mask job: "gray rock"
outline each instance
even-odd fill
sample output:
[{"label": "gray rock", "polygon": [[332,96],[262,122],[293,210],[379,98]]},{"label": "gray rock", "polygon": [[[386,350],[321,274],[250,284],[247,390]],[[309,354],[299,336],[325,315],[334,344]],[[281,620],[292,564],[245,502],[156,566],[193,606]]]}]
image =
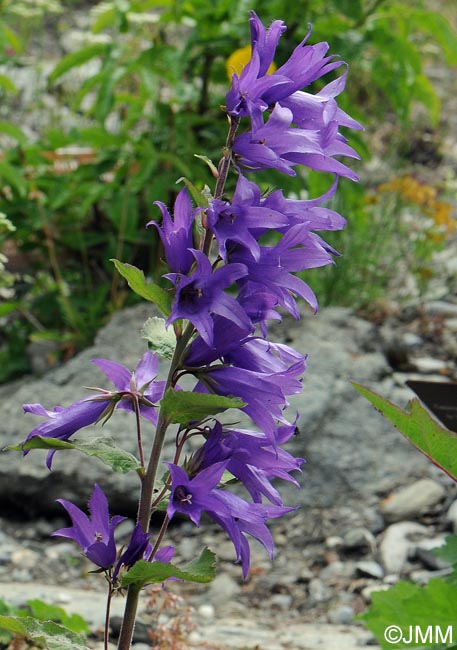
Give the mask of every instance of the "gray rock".
[{"label": "gray rock", "polygon": [[436,505],[444,498],[446,491],[442,485],[431,479],[421,479],[413,484],[401,489],[394,493],[380,504],[380,509],[386,521],[391,522],[399,521],[407,519],[413,519],[427,512]]},{"label": "gray rock", "polygon": [[454,533],[457,533],[457,498],[456,500],[452,502],[446,514],[446,520],[450,523],[452,524],[452,528]]},{"label": "gray rock", "polygon": [[355,567],[358,572],[362,575],[374,578],[381,579],[384,577],[384,570],[382,566],[376,562],[372,560],[362,560],[357,562]]},{"label": "gray rock", "polygon": [[409,555],[414,548],[414,538],[417,539],[426,536],[429,532],[426,527],[414,522],[405,521],[403,522],[395,523],[388,527],[380,544],[380,558],[387,574],[400,574],[404,569]]},{"label": "gray rock", "polygon": [[424,305],[424,308],[427,313],[432,316],[457,317],[457,304],[439,300],[441,301],[436,300],[436,301],[429,302]]},{"label": "gray rock", "polygon": [[211,583],[204,597],[204,603],[210,603],[217,609],[223,607],[226,603],[235,598],[240,593],[241,589],[240,585],[232,578],[227,574],[223,573],[219,573]]},{"label": "gray rock", "polygon": [[417,357],[412,362],[418,372],[425,374],[431,374],[438,373],[445,370],[447,366],[446,362],[440,359],[429,357]]},{"label": "gray rock", "polygon": [[354,549],[367,548],[373,551],[376,549],[376,541],[374,536],[368,529],[361,527],[348,530],[343,537],[344,545],[347,549]]},{"label": "gray rock", "polygon": [[313,578],[309,583],[308,587],[310,599],[315,603],[320,603],[330,601],[333,595],[333,590],[318,578]]},{"label": "gray rock", "polygon": [[351,625],[355,614],[353,608],[349,606],[341,606],[336,608],[329,611],[329,621],[334,624]]}]

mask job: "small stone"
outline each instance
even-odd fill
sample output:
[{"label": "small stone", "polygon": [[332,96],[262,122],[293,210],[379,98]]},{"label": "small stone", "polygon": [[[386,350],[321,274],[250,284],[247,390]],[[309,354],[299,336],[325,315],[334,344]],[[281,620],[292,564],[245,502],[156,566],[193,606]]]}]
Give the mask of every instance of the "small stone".
[{"label": "small stone", "polygon": [[343,547],[344,545],[344,541],[342,537],[338,536],[331,536],[326,538],[325,543],[326,547],[329,549],[333,550],[337,550]]},{"label": "small stone", "polygon": [[425,585],[433,578],[440,578],[448,576],[452,573],[452,567],[448,567],[439,570],[429,571],[420,570],[412,571],[409,576],[410,579],[417,584]]},{"label": "small stone", "polygon": [[452,528],[454,533],[457,533],[457,498],[456,500],[452,502],[446,514],[446,521],[452,524]]},{"label": "small stone", "polygon": [[423,339],[415,333],[411,332],[405,332],[402,336],[402,342],[406,347],[411,348],[421,347],[423,344]]},{"label": "small stone", "polygon": [[429,511],[441,501],[444,497],[446,492],[442,485],[431,479],[426,478],[415,482],[415,483],[399,490],[380,503],[380,508],[382,513],[387,522],[394,522],[409,519],[413,519]]},{"label": "small stone", "polygon": [[324,602],[331,600],[333,593],[331,589],[321,580],[318,578],[313,578],[309,583],[308,587],[309,591],[309,595],[312,600],[317,603]]},{"label": "small stone", "polygon": [[325,581],[332,581],[336,578],[347,577],[352,577],[354,574],[354,566],[352,562],[335,561],[330,564],[321,570],[319,574],[319,578]]},{"label": "small stone", "polygon": [[344,548],[351,549],[369,548],[373,552],[376,548],[376,541],[373,534],[367,529],[363,527],[357,527],[346,532],[343,538]]},{"label": "small stone", "polygon": [[222,607],[229,601],[235,598],[240,593],[241,589],[240,585],[232,578],[228,574],[220,573],[216,577],[211,583],[206,596],[205,600],[209,601],[213,604],[215,608]]},{"label": "small stone", "polygon": [[430,315],[442,316],[447,317],[457,317],[457,304],[437,300],[425,304],[425,311]]},{"label": "small stone", "polygon": [[387,528],[380,545],[380,555],[382,563],[387,573],[400,573],[404,570],[408,557],[414,546],[412,539],[414,537],[418,538],[426,536],[429,533],[426,527],[414,522],[405,521],[393,524]]},{"label": "small stone", "polygon": [[422,357],[411,360],[416,370],[417,371],[424,374],[429,374],[438,373],[442,371],[446,370],[447,366],[446,362],[442,360],[430,357]]},{"label": "small stone", "polygon": [[199,615],[202,619],[209,620],[210,620],[214,619],[215,615],[215,609],[213,605],[209,603],[205,603],[201,605],[200,605],[197,611]]},{"label": "small stone", "polygon": [[354,615],[354,611],[352,607],[348,606],[340,606],[340,607],[330,610],[328,615],[330,622],[336,625],[340,624],[343,625],[350,625],[353,621]]},{"label": "small stone", "polygon": [[32,569],[39,563],[40,555],[36,552],[30,549],[24,548],[20,548],[12,553],[11,557],[11,561],[13,565],[19,567],[23,569]]},{"label": "small stone", "polygon": [[362,560],[356,563],[356,570],[362,575],[375,578],[382,579],[384,576],[384,570],[382,566],[376,562],[371,560]]},{"label": "small stone", "polygon": [[269,600],[272,607],[281,609],[282,610],[290,610],[293,600],[292,596],[290,594],[276,593],[278,594],[273,594]]},{"label": "small stone", "polygon": [[396,584],[399,582],[400,578],[399,574],[394,573],[390,574],[384,575],[383,582],[384,583],[391,586]]}]

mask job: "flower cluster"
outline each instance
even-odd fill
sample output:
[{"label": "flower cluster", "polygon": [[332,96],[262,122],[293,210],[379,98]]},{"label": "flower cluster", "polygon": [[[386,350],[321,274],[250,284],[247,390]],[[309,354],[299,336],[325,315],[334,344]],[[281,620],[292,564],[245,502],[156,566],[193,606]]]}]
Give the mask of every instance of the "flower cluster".
[{"label": "flower cluster", "polygon": [[[182,376],[194,378],[193,395],[209,394],[242,399],[241,410],[256,424],[256,431],[227,425],[215,418],[181,424],[176,440],[176,454],[172,462],[167,462],[168,473],[161,496],[168,498],[167,520],[181,513],[198,525],[204,512],[229,534],[246,577],[250,566],[249,536],[257,539],[272,557],[274,544],[266,522],[290,511],[272,481],[279,478],[296,484],[293,472],[299,471],[304,461],[281,449],[296,430],[297,415],[287,416],[288,397],[299,393],[307,356],[282,343],[268,341],[268,323],[280,320],[284,311],[299,319],[298,297],[303,299],[316,311],[318,302],[312,290],[296,273],[333,263],[335,252],[318,233],[344,228],[345,218],[323,204],[334,195],[340,175],[357,181],[357,175],[336,156],[358,157],[340,131],[340,127],[362,128],[337,105],[336,98],[343,90],[346,78],[345,63],[328,54],[328,44],[307,45],[308,35],[278,69],[272,64],[278,42],[286,27],[282,21],[275,21],[268,29],[251,13],[251,58],[240,74],[234,73],[225,106],[231,125],[227,149],[232,157],[221,159],[216,194],[205,207],[193,208],[187,189],[179,192],[172,215],[164,204],[158,203],[163,223],[148,222],[158,229],[168,270],[164,277],[174,298],[165,325],[174,327],[178,341],[167,381],[167,390],[183,391]],[[152,422],[163,440],[168,423],[157,413],[166,386],[157,380],[157,360],[152,352],[146,352],[133,374],[120,364],[106,360],[94,361],[116,388],[115,392],[97,389],[96,395],[49,413],[40,405],[26,405],[24,410],[48,418],[29,434],[66,440],[79,429],[111,415],[116,407],[130,410]],[[148,529],[137,526],[124,554],[116,553],[112,534],[120,518],[109,520],[107,503],[97,485],[90,503],[92,522],[69,502],[60,501],[73,519],[73,527],[55,533],[76,539],[88,557],[105,570],[131,566],[138,558],[151,559]],[[303,200],[287,198],[280,189],[265,195],[246,174],[264,169],[275,169],[292,176],[298,164],[334,175],[330,189],[318,198]],[[303,88],[342,67],[344,71],[313,96]],[[201,435],[201,445],[184,463],[179,459],[187,438]],[[238,177],[231,200],[222,191],[231,164]],[[246,488],[246,498],[230,493],[225,477],[235,478]],[[193,227],[199,214],[204,228]],[[237,135],[245,120],[247,129]]]}]

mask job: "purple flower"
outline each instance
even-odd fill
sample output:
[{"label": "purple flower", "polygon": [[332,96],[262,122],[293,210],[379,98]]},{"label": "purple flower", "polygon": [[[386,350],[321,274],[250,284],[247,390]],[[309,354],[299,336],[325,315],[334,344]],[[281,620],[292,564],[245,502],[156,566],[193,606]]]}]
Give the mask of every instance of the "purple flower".
[{"label": "purple flower", "polygon": [[229,240],[248,248],[256,260],[260,254],[260,249],[256,238],[252,233],[256,231],[272,229],[288,225],[288,218],[282,213],[265,204],[261,205],[261,197],[260,190],[256,184],[247,180],[244,176],[240,175],[238,179],[236,190],[230,203],[220,200],[212,200],[207,212],[208,223],[216,238],[221,256],[226,261],[226,245]]},{"label": "purple flower", "polygon": [[250,282],[250,292],[254,293],[256,287],[260,292],[269,293],[277,299],[278,303],[298,319],[299,313],[294,296],[299,296],[308,302],[314,311],[317,311],[317,299],[308,285],[300,278],[293,274],[297,272],[334,263],[331,254],[337,254],[335,250],[330,247],[317,235],[309,231],[309,227],[306,223],[292,226],[275,247],[260,247],[260,255],[257,261],[247,248],[237,247],[228,253],[230,261],[241,263],[248,267],[248,272],[240,282],[241,286],[246,282]]},{"label": "purple flower", "polygon": [[105,359],[96,359],[92,360],[103,372],[116,388],[116,393],[119,398],[116,407],[131,412],[135,410],[134,403],[138,402],[140,415],[157,425],[157,415],[156,406],[162,397],[165,386],[165,381],[155,381],[158,373],[158,358],[151,351],[147,351],[143,355],[133,372],[121,364]]},{"label": "purple flower", "polygon": [[[36,436],[51,438],[67,441],[75,432],[110,416],[115,408],[119,408],[129,411],[134,411],[134,402],[138,403],[140,414],[155,425],[157,421],[156,404],[161,398],[163,394],[165,383],[161,381],[155,382],[158,363],[156,356],[148,350],[142,357],[133,373],[121,364],[105,359],[98,359],[92,360],[115,386],[116,391],[109,391],[102,389],[93,389],[99,392],[93,397],[88,397],[77,401],[66,408],[58,406],[51,411],[46,410],[41,404],[23,404],[24,412],[48,418],[35,427],[27,437],[26,441]],[[55,450],[48,452],[46,463],[51,470]],[[28,453],[27,449],[24,454]]]},{"label": "purple flower", "polygon": [[247,332],[252,331],[252,323],[238,301],[223,291],[247,273],[247,268],[242,264],[227,264],[213,271],[213,268],[208,258],[200,251],[192,250],[197,264],[197,268],[190,277],[180,274],[169,274],[165,276],[176,285],[176,297],[171,314],[167,321],[167,325],[176,320],[183,318],[189,320],[195,327],[206,344],[212,347],[214,336],[214,323],[212,314],[216,314],[234,323]]},{"label": "purple flower", "polygon": [[178,512],[186,515],[198,526],[203,512],[205,512],[228,533],[234,545],[237,557],[242,563],[244,577],[248,575],[250,559],[249,545],[245,535],[246,533],[254,537],[263,544],[271,558],[273,553],[273,541],[265,522],[270,517],[280,516],[294,509],[277,506],[267,506],[257,503],[249,503],[236,496],[216,487],[219,483],[226,466],[226,462],[219,462],[202,470],[191,480],[184,469],[168,462],[172,482],[170,500],[167,512],[170,519]]},{"label": "purple flower", "polygon": [[315,170],[332,173],[357,181],[358,177],[351,169],[339,161],[334,159],[334,155],[341,155],[359,159],[357,152],[347,144],[347,139],[338,132],[338,124],[334,121],[329,122],[325,127],[319,130],[304,129],[292,126],[293,113],[290,109],[282,106],[278,103],[274,108],[267,122],[255,130],[242,133],[236,138],[233,148],[237,162],[251,171],[256,171],[269,168],[276,169],[290,176],[295,176],[294,165],[305,165]]},{"label": "purple flower", "polygon": [[156,227],[164,246],[165,258],[169,268],[172,272],[187,274],[193,263],[193,257],[189,250],[193,247],[192,229],[192,225],[199,208],[192,210],[191,202],[186,188],[183,188],[178,195],[175,202],[174,207],[173,220],[168,210],[162,202],[156,200],[155,205],[158,205],[162,213],[163,218],[161,228],[154,219],[147,223],[147,227],[152,226]]},{"label": "purple flower", "polygon": [[126,517],[116,516],[110,519],[107,500],[105,494],[99,486],[95,483],[93,493],[89,501],[90,518],[72,503],[64,499],[57,500],[66,510],[72,521],[72,527],[60,529],[51,534],[55,536],[59,536],[72,539],[80,545],[86,557],[99,567],[106,570],[114,565],[117,553],[114,538],[114,530]]},{"label": "purple flower", "polygon": [[[59,439],[66,441],[77,431],[98,421],[111,412],[113,405],[110,394],[103,399],[91,398],[89,397],[78,401],[66,408],[57,406],[51,411],[46,410],[41,404],[23,404],[23,412],[46,417],[47,419],[34,428],[31,433],[27,436],[26,441],[36,436]],[[51,450],[47,455],[46,464],[49,469],[51,469],[55,450]],[[28,454],[30,450],[24,450],[24,455]]]},{"label": "purple flower", "polygon": [[[278,478],[291,482],[298,486],[298,482],[289,473],[293,471],[299,470],[305,459],[294,457],[284,450],[276,446],[272,446],[271,442],[264,433],[254,431],[226,429],[217,421],[213,428],[207,435],[207,439],[203,446],[193,455],[188,465],[188,469],[191,473],[200,471],[213,464],[222,461],[227,461],[226,470],[235,476],[244,486],[250,494],[254,502],[262,503],[262,495],[276,505],[283,505],[282,499],[279,493],[272,485],[271,479]],[[294,433],[295,425],[279,427],[276,438],[283,440]]]}]

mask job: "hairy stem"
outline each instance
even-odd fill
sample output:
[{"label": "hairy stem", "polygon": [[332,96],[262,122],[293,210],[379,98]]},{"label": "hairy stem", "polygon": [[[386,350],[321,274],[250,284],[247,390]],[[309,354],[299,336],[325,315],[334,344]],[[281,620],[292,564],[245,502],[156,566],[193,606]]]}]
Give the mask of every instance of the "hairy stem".
[{"label": "hairy stem", "polygon": [[[143,531],[147,532],[149,528],[154,487],[161,454],[163,448],[166,432],[169,424],[160,409],[155,435],[147,468],[143,478],[137,518],[137,523],[141,524]],[[118,644],[118,650],[130,650],[138,603],[141,588],[136,584],[131,584],[128,590],[123,621]],[[218,164],[218,177],[214,197],[217,199],[222,197],[232,158],[232,150],[236,132],[239,124],[239,118],[228,117],[230,125],[223,156]],[[176,370],[180,367],[183,355],[194,331],[194,326],[189,321],[182,335],[178,340],[171,363],[164,391],[173,386],[173,380]],[[213,236],[209,229],[206,233],[203,248],[203,252],[208,255],[211,247]],[[157,551],[168,526],[168,517],[165,518],[154,549],[154,553]]]}]

